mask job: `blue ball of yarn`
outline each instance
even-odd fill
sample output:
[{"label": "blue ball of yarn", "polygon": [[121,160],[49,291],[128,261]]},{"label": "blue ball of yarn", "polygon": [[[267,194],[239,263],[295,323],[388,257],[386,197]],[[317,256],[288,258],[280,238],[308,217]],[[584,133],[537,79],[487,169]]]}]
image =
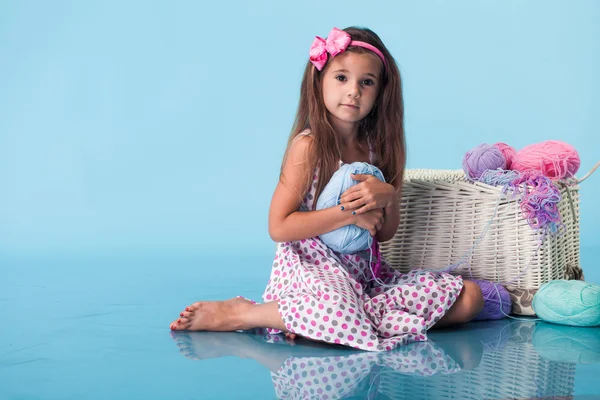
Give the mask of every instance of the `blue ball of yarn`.
[{"label": "blue ball of yarn", "polygon": [[[318,210],[337,206],[340,196],[349,188],[360,182],[351,178],[351,174],[370,174],[385,182],[382,172],[376,167],[370,164],[362,162],[354,162],[354,163],[342,165],[334,174],[317,199],[316,209]],[[360,251],[366,250],[370,247],[372,238],[368,230],[359,227],[354,225],[348,225],[336,230],[320,235],[321,240],[329,247],[335,251],[344,254],[353,254]]]},{"label": "blue ball of yarn", "polygon": [[532,306],[538,317],[545,321],[557,324],[577,326],[600,326],[600,285],[576,280],[555,280],[542,285],[535,295],[532,302]]},{"label": "blue ball of yarn", "polygon": [[484,305],[483,310],[472,320],[495,320],[503,318],[510,314],[512,307],[512,303],[510,295],[504,286],[493,282],[481,280],[472,280],[480,286],[484,300]]},{"label": "blue ball of yarn", "polygon": [[474,180],[479,179],[486,170],[495,170],[499,168],[504,169],[506,168],[506,160],[503,154],[497,147],[483,143],[477,146],[465,154],[462,164],[463,169],[468,178]]}]

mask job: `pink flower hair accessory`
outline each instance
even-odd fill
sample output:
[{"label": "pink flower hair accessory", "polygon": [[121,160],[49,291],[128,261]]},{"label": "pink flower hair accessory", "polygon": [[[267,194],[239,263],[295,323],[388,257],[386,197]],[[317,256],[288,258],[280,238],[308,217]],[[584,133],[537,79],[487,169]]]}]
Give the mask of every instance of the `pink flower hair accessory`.
[{"label": "pink flower hair accessory", "polygon": [[320,72],[326,64],[328,59],[328,54],[334,57],[340,53],[344,52],[348,46],[357,46],[365,48],[375,53],[382,61],[384,65],[384,69],[388,67],[384,56],[381,51],[374,46],[368,43],[360,41],[353,41],[350,35],[344,31],[334,27],[330,32],[326,40],[318,36],[314,39],[309,52],[310,60]]}]

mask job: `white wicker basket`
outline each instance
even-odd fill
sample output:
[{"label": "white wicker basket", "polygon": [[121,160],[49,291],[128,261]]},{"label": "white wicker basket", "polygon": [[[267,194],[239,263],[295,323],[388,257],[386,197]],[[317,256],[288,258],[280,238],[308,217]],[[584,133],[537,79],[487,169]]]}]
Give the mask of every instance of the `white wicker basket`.
[{"label": "white wicker basket", "polygon": [[[562,279],[570,268],[579,266],[579,186],[575,179],[558,183],[563,197],[558,205],[566,233],[561,236],[546,236],[538,250],[542,234],[533,230],[521,215],[518,200],[509,195],[502,194],[502,188],[467,180],[462,170],[445,170],[415,169],[406,171],[400,206],[400,225],[394,239],[381,244],[382,253],[391,266],[405,272],[415,268],[424,269],[444,269],[464,258],[466,262],[452,272],[467,278],[481,279],[501,283],[509,288],[536,289],[550,280]],[[486,233],[473,250],[469,252],[491,221]],[[498,204],[497,215],[491,219]]]}]

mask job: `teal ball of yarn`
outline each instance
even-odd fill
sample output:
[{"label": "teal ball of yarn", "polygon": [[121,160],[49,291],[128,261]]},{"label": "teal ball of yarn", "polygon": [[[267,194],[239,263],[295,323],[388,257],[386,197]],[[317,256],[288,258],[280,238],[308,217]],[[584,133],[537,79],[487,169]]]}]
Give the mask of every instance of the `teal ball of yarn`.
[{"label": "teal ball of yarn", "polygon": [[[355,162],[350,164],[344,164],[335,172],[330,180],[325,187],[317,200],[316,209],[319,210],[337,206],[340,196],[349,188],[360,182],[352,179],[351,174],[370,174],[385,182],[382,172],[376,167],[368,163],[360,162]],[[322,241],[329,247],[335,251],[344,254],[353,254],[360,251],[366,250],[370,247],[372,239],[368,230],[353,225],[346,226],[319,236]]]},{"label": "teal ball of yarn", "polygon": [[538,317],[545,321],[557,324],[577,326],[600,326],[600,285],[576,280],[555,280],[542,285],[538,291],[534,296],[532,306]]}]

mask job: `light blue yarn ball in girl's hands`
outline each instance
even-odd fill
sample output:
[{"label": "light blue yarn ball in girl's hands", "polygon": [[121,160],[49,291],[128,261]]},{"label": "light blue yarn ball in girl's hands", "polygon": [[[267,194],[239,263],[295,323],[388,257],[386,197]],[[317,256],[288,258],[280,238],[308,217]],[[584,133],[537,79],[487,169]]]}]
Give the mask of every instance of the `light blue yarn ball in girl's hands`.
[{"label": "light blue yarn ball in girl's hands", "polygon": [[[385,179],[381,171],[376,167],[370,164],[362,162],[356,162],[349,164],[343,164],[338,171],[334,173],[331,179],[325,187],[317,200],[316,210],[329,208],[338,205],[338,200],[345,191],[360,182],[352,179],[351,174],[371,174],[385,183]],[[329,247],[335,251],[344,254],[351,254],[368,249],[372,243],[372,239],[368,230],[359,227],[355,225],[349,225],[333,231],[320,235],[321,240]]]},{"label": "light blue yarn ball in girl's hands", "polygon": [[532,303],[533,308],[538,317],[547,322],[558,324],[587,327],[600,326],[600,285],[582,281],[572,280],[553,280],[541,286],[534,296]]}]

